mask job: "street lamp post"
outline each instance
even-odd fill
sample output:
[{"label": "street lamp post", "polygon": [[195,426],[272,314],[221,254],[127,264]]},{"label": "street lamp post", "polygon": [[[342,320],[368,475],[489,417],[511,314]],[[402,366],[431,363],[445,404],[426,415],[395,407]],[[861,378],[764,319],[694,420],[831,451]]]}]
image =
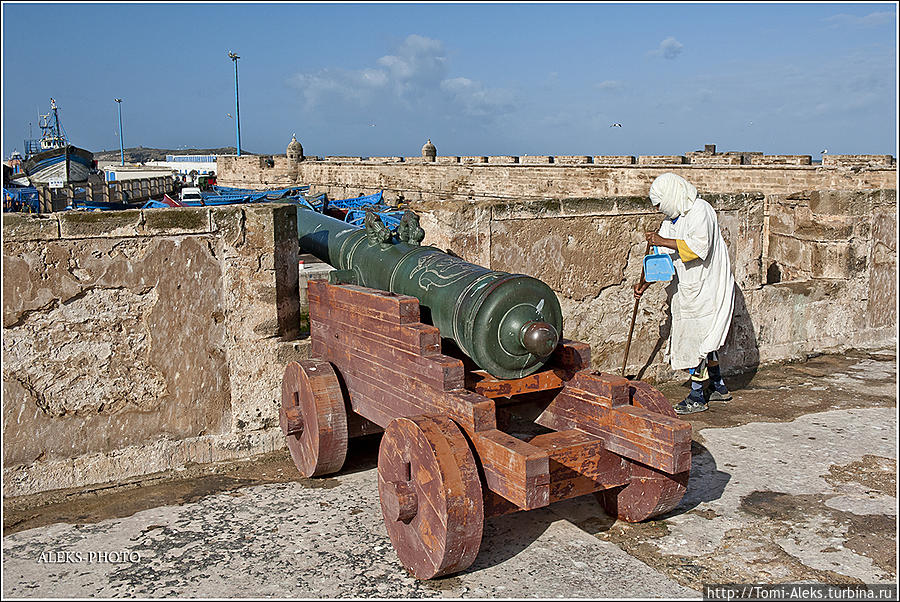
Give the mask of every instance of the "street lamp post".
[{"label": "street lamp post", "polygon": [[235,107],[236,137],[236,142],[237,156],[241,156],[240,131],[239,97],[238,88],[238,69],[237,62],[240,57],[236,54],[232,52],[228,52],[228,57],[234,62],[235,78],[235,101],[236,109]]},{"label": "street lamp post", "polygon": [[121,108],[122,98],[116,98],[114,99],[118,106],[119,130],[120,146],[121,166],[125,166],[124,159],[124,138],[122,124],[122,117]]}]

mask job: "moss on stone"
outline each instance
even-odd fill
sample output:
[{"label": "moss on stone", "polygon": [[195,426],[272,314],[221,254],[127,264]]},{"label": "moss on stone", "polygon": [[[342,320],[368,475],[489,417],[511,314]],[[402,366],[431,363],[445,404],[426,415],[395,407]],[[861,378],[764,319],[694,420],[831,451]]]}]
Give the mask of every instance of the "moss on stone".
[{"label": "moss on stone", "polygon": [[147,229],[155,232],[166,231],[206,231],[209,226],[209,220],[207,210],[190,208],[174,208],[170,209],[157,209],[144,211],[144,221]]},{"label": "moss on stone", "polygon": [[131,229],[134,236],[137,232],[137,228],[141,221],[141,209],[119,211],[75,211],[60,213],[59,218],[61,237],[80,237],[101,236],[122,229]]}]

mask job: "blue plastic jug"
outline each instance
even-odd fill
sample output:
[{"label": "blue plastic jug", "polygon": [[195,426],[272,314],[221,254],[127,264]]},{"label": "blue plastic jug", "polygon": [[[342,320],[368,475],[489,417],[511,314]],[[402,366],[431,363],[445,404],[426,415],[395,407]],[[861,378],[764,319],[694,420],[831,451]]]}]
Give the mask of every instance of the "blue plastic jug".
[{"label": "blue plastic jug", "polygon": [[653,246],[651,254],[645,256],[643,260],[644,276],[646,282],[666,282],[671,281],[675,273],[674,265],[670,255],[667,253],[661,253],[658,247]]}]

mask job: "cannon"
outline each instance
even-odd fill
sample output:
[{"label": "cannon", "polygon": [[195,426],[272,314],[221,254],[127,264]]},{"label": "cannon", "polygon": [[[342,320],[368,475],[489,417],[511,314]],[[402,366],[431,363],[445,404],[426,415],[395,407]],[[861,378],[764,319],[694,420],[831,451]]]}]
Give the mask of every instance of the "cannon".
[{"label": "cannon", "polygon": [[[626,521],[641,521],[674,509],[685,494],[691,463],[691,425],[677,418],[670,402],[649,384],[590,369],[590,346],[563,338],[561,310],[555,295],[545,284],[531,277],[488,270],[419,244],[423,235],[414,216],[404,216],[397,242],[375,216],[367,216],[365,228],[355,227],[300,207],[297,217],[300,247],[336,267],[329,281],[309,281],[310,359],[289,363],[284,371],[279,419],[294,463],[305,478],[337,473],[345,462],[349,438],[383,431],[377,462],[378,493],[386,530],[402,565],[419,580],[461,572],[473,563],[480,548],[485,518],[538,508],[566,499],[594,493],[608,514]],[[531,425],[527,435],[516,436],[522,423]],[[507,432],[516,419],[517,431]]]}]

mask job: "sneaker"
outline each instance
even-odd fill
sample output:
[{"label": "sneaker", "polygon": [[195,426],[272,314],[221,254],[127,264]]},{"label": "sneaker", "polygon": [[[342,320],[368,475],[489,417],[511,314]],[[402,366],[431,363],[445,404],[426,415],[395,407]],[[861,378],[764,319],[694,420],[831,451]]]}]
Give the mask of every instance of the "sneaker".
[{"label": "sneaker", "polygon": [[678,414],[690,414],[705,411],[708,409],[708,404],[699,391],[692,391],[685,399],[674,406],[674,411]]},{"label": "sneaker", "polygon": [[725,386],[717,387],[719,386],[714,386],[712,391],[708,394],[708,402],[725,402],[729,401],[733,399],[732,395]]}]

